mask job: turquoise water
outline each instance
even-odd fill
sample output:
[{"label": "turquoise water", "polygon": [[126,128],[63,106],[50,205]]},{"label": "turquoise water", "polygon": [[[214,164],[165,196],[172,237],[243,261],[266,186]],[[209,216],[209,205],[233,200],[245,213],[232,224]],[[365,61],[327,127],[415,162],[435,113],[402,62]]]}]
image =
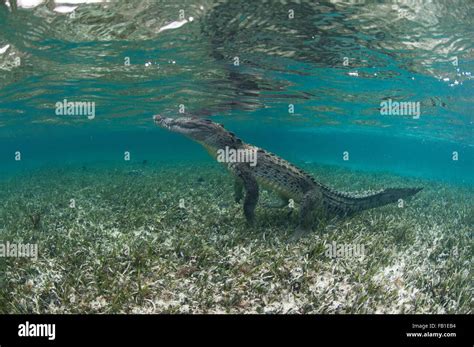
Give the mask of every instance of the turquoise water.
[{"label": "turquoise water", "polygon": [[[360,2],[354,4],[343,2],[274,2],[251,4],[244,1],[155,1],[70,4],[25,0],[16,2],[0,1],[0,156],[2,177],[41,166],[106,162],[122,162],[125,150],[131,152],[131,162],[152,161],[209,161],[205,153],[195,144],[177,134],[169,134],[153,125],[151,116],[157,113],[177,117],[182,103],[185,113],[208,117],[223,123],[244,140],[270,150],[295,163],[316,163],[338,165],[364,171],[389,172],[464,185],[474,183],[473,99],[474,81],[472,2],[455,1],[439,4],[411,2],[390,3]],[[84,115],[56,115],[55,104],[64,100],[95,102],[95,118],[90,120]],[[416,119],[409,115],[381,115],[381,102],[388,99],[419,103],[420,117]],[[21,161],[15,161],[16,151],[21,152]],[[342,160],[347,150],[350,160]]]}]

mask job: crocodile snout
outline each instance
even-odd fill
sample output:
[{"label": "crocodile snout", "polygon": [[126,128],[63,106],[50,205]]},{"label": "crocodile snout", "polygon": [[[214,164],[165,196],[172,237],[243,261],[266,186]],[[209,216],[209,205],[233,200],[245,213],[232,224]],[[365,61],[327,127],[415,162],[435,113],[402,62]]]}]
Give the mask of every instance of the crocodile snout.
[{"label": "crocodile snout", "polygon": [[155,124],[165,128],[169,129],[172,124],[174,123],[174,119],[170,118],[163,117],[160,115],[154,115],[153,118]]},{"label": "crocodile snout", "polygon": [[154,122],[157,123],[162,122],[160,121],[164,118],[160,115],[154,115],[153,118]]}]

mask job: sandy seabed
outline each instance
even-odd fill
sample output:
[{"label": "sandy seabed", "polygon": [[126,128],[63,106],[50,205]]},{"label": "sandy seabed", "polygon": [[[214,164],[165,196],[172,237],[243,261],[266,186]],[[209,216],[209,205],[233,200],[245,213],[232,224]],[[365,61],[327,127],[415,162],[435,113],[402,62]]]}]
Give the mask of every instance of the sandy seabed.
[{"label": "sandy seabed", "polygon": [[[37,245],[37,258],[6,256],[0,259],[0,313],[471,313],[472,287],[470,272],[472,265],[472,236],[474,217],[472,188],[377,173],[370,174],[332,167],[311,165],[304,168],[322,182],[343,191],[378,190],[385,187],[424,187],[423,191],[400,207],[395,204],[315,226],[315,230],[297,242],[290,242],[289,238],[297,225],[297,209],[264,207],[276,199],[272,192],[262,191],[255,226],[247,225],[240,205],[233,201],[233,178],[221,167],[209,164],[175,165],[150,164],[112,167],[88,165],[31,171],[0,182],[0,243]],[[328,255],[328,246],[335,245],[362,247],[363,252]]]}]

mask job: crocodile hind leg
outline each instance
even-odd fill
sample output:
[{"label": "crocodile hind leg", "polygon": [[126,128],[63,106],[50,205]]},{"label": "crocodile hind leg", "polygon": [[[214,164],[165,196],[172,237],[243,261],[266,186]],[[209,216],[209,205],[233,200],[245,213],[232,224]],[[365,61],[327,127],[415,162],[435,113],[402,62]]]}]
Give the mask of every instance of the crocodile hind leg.
[{"label": "crocodile hind leg", "polygon": [[322,213],[324,213],[323,198],[322,193],[318,190],[314,189],[307,192],[304,196],[303,200],[301,204],[300,211],[299,225],[296,231],[292,236],[292,240],[297,240],[307,233],[311,228],[314,222],[315,214],[319,216]]},{"label": "crocodile hind leg", "polygon": [[243,187],[245,191],[245,197],[243,206],[244,212],[245,217],[249,223],[253,223],[255,216],[255,209],[258,201],[259,195],[259,189],[258,184],[255,178],[249,169],[249,168],[244,165],[236,166],[232,168],[235,173],[240,180]]}]

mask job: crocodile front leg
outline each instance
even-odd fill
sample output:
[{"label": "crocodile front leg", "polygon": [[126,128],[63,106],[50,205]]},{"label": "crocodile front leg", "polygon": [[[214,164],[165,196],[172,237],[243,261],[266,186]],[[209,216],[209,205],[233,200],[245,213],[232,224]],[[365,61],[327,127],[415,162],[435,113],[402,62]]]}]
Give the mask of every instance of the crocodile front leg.
[{"label": "crocodile front leg", "polygon": [[253,223],[255,216],[255,209],[258,201],[259,195],[259,189],[257,181],[248,166],[241,164],[242,165],[237,165],[232,168],[235,174],[240,180],[246,193],[243,206],[244,214],[246,218],[249,223]]},{"label": "crocodile front leg", "polygon": [[300,216],[299,225],[296,231],[292,236],[292,240],[297,240],[309,231],[314,223],[315,215],[316,213],[320,218],[324,212],[323,199],[322,192],[318,189],[314,189],[309,191],[305,194],[301,204],[300,211]]},{"label": "crocodile front leg", "polygon": [[240,203],[243,197],[243,192],[244,186],[242,180],[239,178],[235,178],[234,185],[234,194],[235,202]]}]

